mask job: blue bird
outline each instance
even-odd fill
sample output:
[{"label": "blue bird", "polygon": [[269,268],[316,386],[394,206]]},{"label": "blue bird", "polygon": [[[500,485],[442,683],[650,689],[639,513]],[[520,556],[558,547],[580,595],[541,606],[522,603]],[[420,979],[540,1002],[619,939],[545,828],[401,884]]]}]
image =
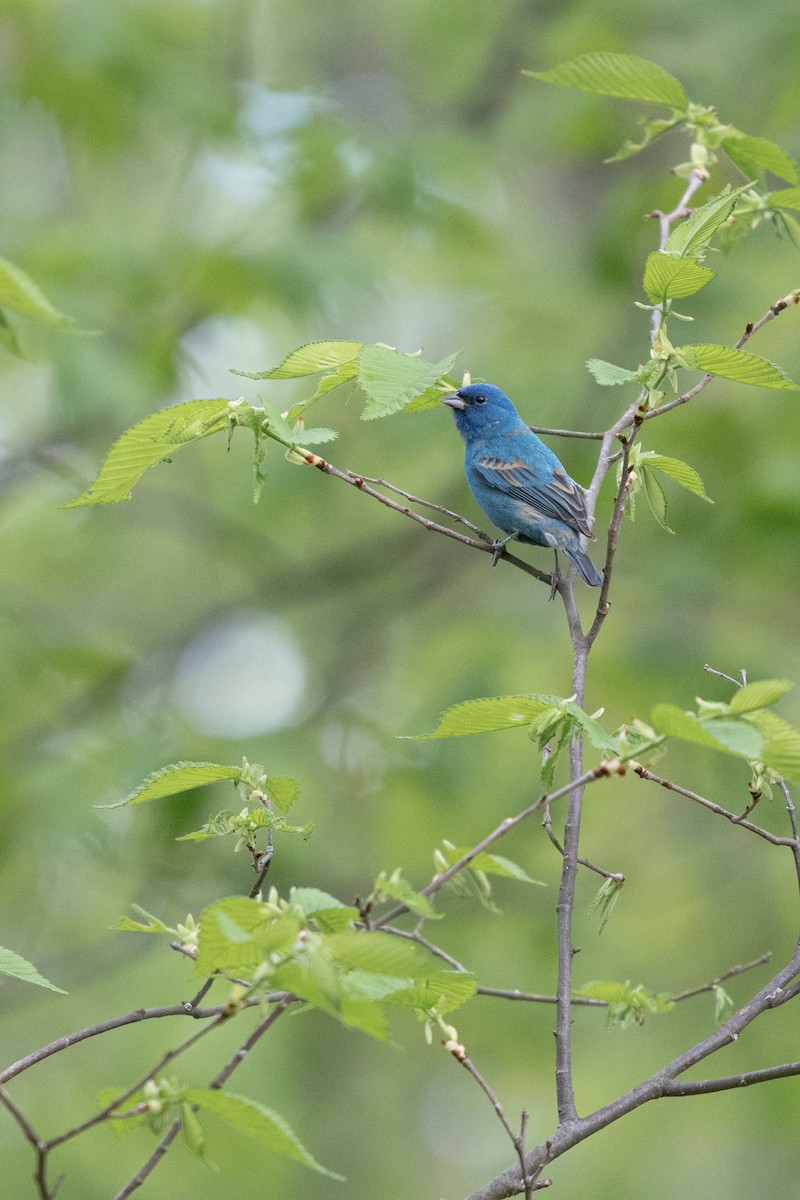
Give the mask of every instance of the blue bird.
[{"label": "blue bird", "polygon": [[523,421],[511,401],[496,385],[482,383],[466,385],[441,401],[453,409],[456,425],[465,442],[465,472],[472,494],[483,511],[509,537],[495,545],[497,553],[512,538],[532,544],[552,547],[556,553],[556,572],[558,567],[557,551],[561,549],[575,565],[586,583],[591,586],[601,586],[604,577],[584,551],[579,537],[591,537],[583,491],[570,477],[556,456]]}]

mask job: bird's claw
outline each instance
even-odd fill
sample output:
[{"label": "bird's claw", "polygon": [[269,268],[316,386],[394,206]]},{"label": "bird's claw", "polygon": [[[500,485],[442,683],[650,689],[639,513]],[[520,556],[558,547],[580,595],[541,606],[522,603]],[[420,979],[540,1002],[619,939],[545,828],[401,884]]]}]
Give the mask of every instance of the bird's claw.
[{"label": "bird's claw", "polygon": [[517,539],[518,535],[515,531],[502,540],[498,539],[492,542],[491,547],[493,553],[492,564],[493,568],[502,556],[508,542]]}]

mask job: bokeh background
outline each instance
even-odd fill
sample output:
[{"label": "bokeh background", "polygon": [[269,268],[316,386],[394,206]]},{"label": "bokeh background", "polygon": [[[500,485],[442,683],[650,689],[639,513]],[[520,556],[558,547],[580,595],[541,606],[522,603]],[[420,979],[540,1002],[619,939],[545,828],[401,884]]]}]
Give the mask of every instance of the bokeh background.
[{"label": "bokeh background", "polygon": [[[677,201],[682,185],[668,170],[688,154],[675,138],[626,163],[603,166],[643,114],[636,106],[548,87],[520,75],[599,48],[654,58],[730,122],[800,153],[800,29],[781,4],[532,3],[201,0],[4,0],[0,5],[0,248],[93,336],[66,337],[18,326],[27,361],[0,351],[0,776],[2,892],[0,939],[70,992],[66,998],[9,980],[2,986],[1,1056],[6,1063],[61,1034],[134,1007],[174,1002],[191,994],[187,965],[157,940],[109,931],[134,902],[172,922],[250,887],[249,865],[223,841],[198,846],[173,841],[231,801],[224,788],[133,810],[101,812],[155,768],[176,760],[256,761],[303,784],[296,818],[316,822],[311,841],[280,840],[270,879],[281,891],[310,882],[351,901],[384,868],[424,884],[440,838],[468,845],[537,794],[537,764],[524,734],[416,744],[395,737],[429,729],[444,706],[474,696],[533,691],[569,695],[569,656],[563,613],[526,575],[423,532],[334,480],[271,457],[262,503],[253,507],[249,439],[210,439],[146,476],[129,504],[91,511],[58,509],[91,480],[109,444],[129,425],[164,405],[195,397],[264,395],[282,408],[303,389],[247,383],[227,371],[267,369],[302,341],[341,337],[386,342],[434,361],[461,348],[458,367],[502,384],[534,424],[605,429],[625,402],[621,390],[597,388],[582,365],[592,355],[635,366],[647,352],[647,316],[632,305],[655,231],[642,214]],[[672,538],[640,508],[619,553],[612,612],[593,656],[587,707],[605,706],[610,727],[661,702],[730,695],[701,668],[799,678],[800,421],[796,396],[720,383],[646,432],[645,445],[695,465],[716,503],[713,509],[668,484]],[[236,1076],[234,1089],[283,1112],[318,1159],[349,1177],[336,1185],[207,1124],[217,1178],[177,1145],[142,1192],[175,1200],[216,1195],[373,1198],[462,1197],[513,1159],[498,1123],[471,1080],[406,1017],[388,1048],[312,1014],[283,1020]],[[577,981],[624,978],[667,992],[697,985],[767,950],[787,956],[797,933],[797,889],[788,855],[635,778],[598,786],[588,793],[584,852],[629,880],[602,938],[587,911],[596,881],[579,881]],[[798,1085],[789,1080],[744,1093],[653,1105],[594,1138],[551,1170],[562,1196],[742,1198],[783,1189],[797,1168]],[[533,824],[502,848],[548,887],[498,886],[499,916],[452,897],[436,936],[491,985],[552,992],[558,856]],[[460,443],[447,410],[363,424],[358,399],[333,393],[317,417],[342,432],[329,457],[478,518],[462,476]],[[478,998],[457,1019],[462,1037],[512,1114],[528,1108],[532,1141],[554,1125],[552,1009]],[[46,1135],[89,1114],[101,1088],[125,1083],[190,1031],[154,1021],[71,1049],[19,1079],[12,1094]],[[714,1027],[708,996],[625,1033],[606,1031],[599,1012],[575,1013],[576,1081],[581,1112],[606,1101]],[[697,319],[686,340],[730,342],[800,280],[800,254],[761,227],[687,308]],[[143,1130],[119,1142],[103,1129],[65,1149],[63,1197],[110,1197],[152,1149]],[[688,749],[670,752],[665,773],[737,810],[746,804],[746,774],[736,763]],[[782,1009],[711,1065],[715,1074],[796,1058],[796,1016]],[[762,332],[753,348],[800,377],[799,314],[792,310]],[[32,1155],[9,1118],[0,1116],[7,1194],[32,1196]],[[233,1028],[180,1064],[181,1077],[202,1086],[242,1035]],[[589,482],[593,445],[574,441],[554,445],[574,476]],[[729,985],[739,1002],[768,977],[764,967]],[[764,823],[784,832],[778,800],[758,809]],[[797,723],[800,701],[790,694],[781,712]]]}]

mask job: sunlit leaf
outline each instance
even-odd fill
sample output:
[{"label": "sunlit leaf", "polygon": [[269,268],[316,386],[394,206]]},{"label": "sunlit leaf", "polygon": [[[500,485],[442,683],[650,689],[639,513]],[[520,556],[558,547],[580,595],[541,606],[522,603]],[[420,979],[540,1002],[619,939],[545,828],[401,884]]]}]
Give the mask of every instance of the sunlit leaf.
[{"label": "sunlit leaf", "polygon": [[688,99],[681,83],[658,65],[642,58],[625,54],[600,52],[583,55],[545,72],[524,72],[542,81],[614,97],[662,103],[683,111],[688,107]]},{"label": "sunlit leaf", "polygon": [[790,390],[800,390],[797,384],[779,367],[763,357],[739,349],[711,344],[679,346],[677,353],[686,360],[689,367],[748,385]]},{"label": "sunlit leaf", "polygon": [[441,1014],[453,1011],[467,1002],[476,994],[478,984],[475,976],[469,972],[447,971],[437,971],[428,976],[425,982],[391,992],[384,998],[383,1003],[388,1006],[401,1006],[427,1010],[434,1009]]},{"label": "sunlit leaf", "polygon": [[670,299],[684,298],[693,295],[710,282],[716,273],[701,265],[694,257],[678,258],[654,251],[647,257],[643,284],[648,297],[655,305]]},{"label": "sunlit leaf", "polygon": [[437,727],[429,733],[411,736],[409,740],[452,737],[527,726],[544,712],[557,708],[562,702],[559,698],[545,695],[517,695],[478,699],[462,702],[447,709],[443,714]]},{"label": "sunlit leaf", "polygon": [[800,186],[771,192],[766,198],[771,208],[779,209],[787,209],[795,211],[800,211]]},{"label": "sunlit leaf", "polygon": [[747,184],[732,190],[728,184],[721,193],[693,211],[690,216],[672,229],[664,248],[665,253],[682,258],[693,254],[699,257],[713,235],[732,215],[738,198],[751,186]]},{"label": "sunlit leaf", "polygon": [[115,808],[175,795],[221,780],[241,780],[242,768],[212,763],[196,762],[180,762],[165,767],[151,774],[124,799],[109,805],[96,806],[102,808]]},{"label": "sunlit leaf", "polygon": [[323,341],[308,343],[294,350],[282,360],[278,366],[260,372],[250,373],[233,368],[231,373],[254,380],[283,380],[300,378],[330,370],[337,370],[344,364],[353,362],[357,357],[364,343],[351,341]]},{"label": "sunlit leaf", "polygon": [[737,167],[750,179],[766,171],[795,185],[799,182],[796,162],[778,145],[767,139],[745,135],[734,128],[722,139],[722,147]]},{"label": "sunlit leaf", "polygon": [[67,994],[65,991],[44,978],[32,964],[14,952],[4,947],[0,947],[0,974],[7,975],[25,982],[34,984],[62,994]]},{"label": "sunlit leaf", "polygon": [[605,386],[613,386],[636,381],[638,377],[638,373],[603,360],[592,358],[585,363],[586,368],[593,376],[598,384]]},{"label": "sunlit leaf", "polygon": [[695,469],[680,460],[658,454],[650,451],[641,453],[639,461],[649,468],[657,470],[690,492],[709,503],[713,502],[706,492],[702,479]]},{"label": "sunlit leaf", "polygon": [[358,383],[367,396],[367,402],[362,415],[363,419],[372,419],[384,416],[403,408],[411,400],[422,395],[450,370],[458,355],[452,355],[437,364],[430,364],[415,356],[403,354],[382,345],[368,345],[363,347],[358,359]]},{"label": "sunlit leaf", "polygon": [[754,681],[735,691],[730,704],[730,712],[743,713],[771,706],[779,700],[783,695],[794,687],[794,683],[786,680],[768,680]]}]

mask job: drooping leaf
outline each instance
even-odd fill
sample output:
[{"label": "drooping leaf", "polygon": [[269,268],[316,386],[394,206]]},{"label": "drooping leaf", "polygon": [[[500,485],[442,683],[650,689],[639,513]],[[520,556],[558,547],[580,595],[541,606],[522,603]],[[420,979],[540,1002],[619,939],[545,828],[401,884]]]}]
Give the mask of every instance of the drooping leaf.
[{"label": "drooping leaf", "polygon": [[351,363],[357,358],[364,343],[351,341],[323,341],[308,343],[294,350],[275,367],[261,372],[250,373],[232,368],[231,373],[254,380],[279,380],[296,379],[323,372],[336,371],[344,365]]},{"label": "drooping leaf", "polygon": [[367,396],[367,402],[362,415],[362,419],[372,419],[384,416],[401,409],[413,399],[422,395],[451,369],[457,355],[453,355],[437,364],[430,364],[415,356],[400,353],[388,347],[377,345],[364,345],[358,358],[358,383]]},{"label": "drooping leaf", "polygon": [[88,490],[62,506],[66,508],[119,502],[129,499],[130,491],[147,469],[178,451],[185,445],[225,429],[228,424],[228,401],[221,399],[190,401],[164,409],[149,416],[126,431],[111,447],[96,479]]},{"label": "drooping leaf", "polygon": [[750,179],[762,175],[765,170],[795,186],[799,182],[797,166],[791,157],[777,144],[764,138],[746,135],[735,129],[731,129],[722,141],[722,147],[737,167]]},{"label": "drooping leaf", "polygon": [[657,470],[693,494],[709,503],[714,503],[707,494],[702,480],[698,473],[692,467],[680,460],[664,456],[651,451],[641,453],[639,461],[649,468]]},{"label": "drooping leaf", "polygon": [[654,118],[643,123],[643,135],[638,142],[628,138],[615,154],[604,160],[605,164],[626,160],[644,149],[659,137],[681,123],[684,115],[680,112],[668,118]]},{"label": "drooping leaf", "polygon": [[[510,878],[538,886],[548,886],[541,881],[532,878],[516,863],[511,860],[501,856],[485,852],[479,854],[472,859],[469,865],[469,870],[480,870],[487,874]],[[458,847],[447,844],[439,852],[445,860],[449,866],[461,860],[470,851],[470,847]]]},{"label": "drooping leaf", "polygon": [[42,976],[32,964],[14,952],[4,947],[0,947],[0,974],[7,975],[25,982],[34,984],[62,994],[67,994],[64,990],[58,987]]},{"label": "drooping leaf", "polygon": [[664,253],[682,258],[692,255],[697,258],[702,257],[702,252],[715,232],[727,221],[734,211],[737,200],[751,186],[747,184],[732,190],[728,184],[720,194],[699,207],[686,219],[672,229],[664,248]]},{"label": "drooping leaf", "polygon": [[667,502],[662,488],[656,477],[646,466],[642,466],[640,472],[645,494],[650,508],[658,524],[667,532],[675,534],[667,522]]},{"label": "drooping leaf", "polygon": [[790,390],[800,390],[798,386],[780,367],[760,356],[735,348],[710,344],[681,346],[676,352],[684,358],[689,367],[748,385]]},{"label": "drooping leaf", "polygon": [[73,320],[57,310],[30,276],[15,264],[4,259],[0,259],[0,306],[51,327],[63,331],[74,330],[75,326]]},{"label": "drooping leaf", "polygon": [[636,56],[614,53],[601,52],[583,55],[545,72],[524,72],[542,81],[614,97],[661,103],[685,112],[689,100],[680,82],[656,64]]},{"label": "drooping leaf", "polygon": [[624,880],[606,878],[591,901],[589,908],[590,914],[597,914],[598,920],[598,935],[602,933],[616,905],[624,885]]},{"label": "drooping leaf", "polygon": [[123,800],[107,805],[100,805],[96,807],[111,809],[175,795],[221,780],[233,780],[238,782],[242,776],[242,768],[212,763],[196,762],[180,762],[165,767],[151,774]]},{"label": "drooping leaf", "polygon": [[304,1146],[286,1120],[274,1111],[250,1099],[215,1089],[188,1088],[181,1093],[182,1100],[203,1110],[215,1113],[240,1133],[244,1133],[266,1147],[307,1167],[331,1179],[344,1182],[344,1177],[322,1166]]},{"label": "drooping leaf", "polygon": [[174,934],[174,930],[169,927],[159,918],[154,916],[138,905],[132,904],[132,908],[140,917],[144,917],[147,921],[136,921],[128,917],[123,918],[113,927],[117,931],[125,931]]},{"label": "drooping leaf", "polygon": [[390,898],[400,902],[411,912],[428,920],[438,920],[443,919],[443,914],[437,912],[429,900],[423,896],[406,880],[400,874],[397,870],[387,877],[385,873],[381,873],[375,880],[374,890],[379,898]]},{"label": "drooping leaf", "polygon": [[477,699],[463,702],[448,708],[443,714],[437,727],[428,733],[409,736],[408,740],[418,740],[459,736],[519,727],[525,727],[548,710],[556,710],[562,702],[559,698],[545,695],[518,695]]},{"label": "drooping leaf", "polygon": [[638,373],[603,360],[593,358],[584,363],[587,369],[601,386],[613,386],[637,381]]},{"label": "drooping leaf", "polygon": [[735,713],[744,713],[771,706],[775,703],[787,692],[795,686],[791,681],[775,679],[755,681],[746,685],[735,692],[730,703],[730,712]]},{"label": "drooping leaf", "polygon": [[715,277],[715,273],[702,265],[693,257],[676,258],[656,251],[649,255],[646,262],[643,285],[646,292],[652,303],[659,304],[669,299],[685,298],[694,294],[704,287]]},{"label": "drooping leaf", "polygon": [[267,792],[273,803],[283,812],[287,812],[292,806],[299,792],[299,784],[294,778],[283,776],[268,777],[263,785],[263,789]]}]

